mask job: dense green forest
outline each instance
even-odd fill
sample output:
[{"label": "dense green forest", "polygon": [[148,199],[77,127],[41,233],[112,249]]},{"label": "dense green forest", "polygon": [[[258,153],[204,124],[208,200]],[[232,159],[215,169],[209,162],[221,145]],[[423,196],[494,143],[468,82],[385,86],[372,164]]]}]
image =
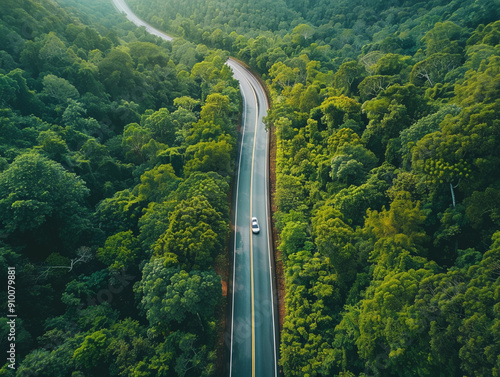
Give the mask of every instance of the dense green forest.
[{"label": "dense green forest", "polygon": [[[281,366],[285,376],[500,376],[500,20],[497,0],[410,1],[320,0],[292,1],[128,0],[133,10],[157,27],[183,38],[165,43],[119,17],[109,2],[94,0],[2,0],[0,20],[0,273],[5,283],[7,266],[17,266],[17,340],[18,369],[14,372],[4,364],[0,376],[212,376],[215,372],[216,346],[222,298],[221,279],[213,267],[222,262],[229,225],[229,190],[235,161],[240,99],[237,83],[224,63],[230,54],[248,63],[267,80],[273,106],[265,122],[277,139],[275,221],[279,234],[279,254],[285,267],[286,310],[281,337]],[[0,318],[0,343],[7,348],[8,319]],[[4,313],[7,294],[1,290]]]},{"label": "dense green forest", "polygon": [[[16,267],[16,371],[2,361],[1,376],[214,376],[223,307],[221,279],[214,267],[224,264],[229,223],[229,188],[233,177],[240,104],[238,84],[225,64],[227,53],[180,40],[165,42],[136,27],[117,14],[111,2],[64,0],[3,0],[0,9],[0,237],[0,269],[3,283],[7,282],[7,267]],[[0,319],[0,345],[8,351],[8,319],[3,315]],[[2,312],[7,313],[7,290],[1,289]]]},{"label": "dense green forest", "polygon": [[226,49],[261,73],[269,86],[273,106],[265,122],[277,139],[275,218],[280,235],[279,252],[285,267],[286,314],[281,335],[281,362],[285,376],[500,376],[500,115],[500,26],[498,1],[339,1],[328,0],[256,2],[195,0],[130,0],[133,9],[153,24],[172,33],[214,47]]}]

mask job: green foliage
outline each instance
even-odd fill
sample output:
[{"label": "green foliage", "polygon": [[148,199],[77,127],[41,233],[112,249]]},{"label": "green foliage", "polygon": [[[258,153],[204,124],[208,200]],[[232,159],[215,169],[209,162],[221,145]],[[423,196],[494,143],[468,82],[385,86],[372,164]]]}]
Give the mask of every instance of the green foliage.
[{"label": "green foliage", "polygon": [[336,128],[345,123],[349,120],[360,121],[361,105],[356,101],[343,95],[339,97],[332,97],[325,100],[320,107],[324,115],[323,122],[327,124],[331,133]]},{"label": "green foliage", "polygon": [[225,200],[229,191],[229,187],[228,180],[215,172],[211,172],[205,173],[201,172],[197,172],[192,174],[180,184],[174,195],[178,202],[179,201],[186,200],[190,198],[204,196],[217,212],[221,213],[226,218],[229,213],[229,203]]},{"label": "green foliage", "polygon": [[182,268],[186,269],[207,269],[212,263],[216,255],[222,251],[227,232],[227,226],[222,219],[222,215],[214,209],[204,197],[193,197],[179,203],[169,216],[169,227],[165,232],[157,241],[154,247],[155,254],[168,257],[172,256],[180,263]]},{"label": "green foliage", "polygon": [[361,145],[346,144],[339,148],[338,148],[335,156],[332,160],[332,170],[330,174],[332,178],[346,184],[359,184],[363,179],[368,171],[376,165],[377,159],[375,155]]},{"label": "green foliage", "polygon": [[[238,85],[224,63],[228,55],[183,41],[167,43],[137,28],[118,15],[111,2],[66,0],[6,2],[0,14],[0,71],[0,232],[2,236],[0,266],[16,266],[20,292],[15,308],[24,314],[17,324],[17,376],[92,376],[215,375],[217,318],[222,300],[221,278],[213,272],[213,259],[225,249],[229,215],[228,195],[236,143],[240,104]],[[152,285],[138,292],[136,302],[131,288],[147,274],[148,259],[166,236],[170,237],[167,266],[172,266],[178,258],[184,269],[172,268],[165,289],[168,317],[155,323],[136,304],[156,291]],[[164,336],[150,336],[160,327]]]},{"label": "green foliage", "polygon": [[213,171],[223,176],[229,176],[229,175],[233,168],[234,163],[232,158],[233,154],[233,147],[227,140],[227,138],[224,138],[219,141],[200,142],[187,148],[186,150],[187,160],[184,170],[186,177],[196,171],[207,172]]},{"label": "green foliage", "polygon": [[169,227],[168,215],[172,212],[176,205],[176,201],[169,201],[160,203],[152,202],[143,210],[143,214],[138,223],[140,230],[139,238],[145,250],[150,250],[152,246]]},{"label": "green foliage", "polygon": [[176,189],[180,179],[176,177],[175,173],[171,165],[160,165],[144,173],[141,177],[141,182],[138,187],[139,196],[138,197],[139,200],[147,200],[157,202],[163,202],[168,196],[172,192]]},{"label": "green foliage", "polygon": [[147,128],[139,126],[136,122],[131,124],[127,125],[124,131],[122,140],[122,144],[127,150],[126,154],[129,159],[137,163],[141,163],[146,161],[148,156],[145,152],[146,148],[145,147],[149,142],[152,138],[152,132]]},{"label": "green foliage", "polygon": [[405,161],[408,161],[412,149],[418,141],[426,135],[439,130],[439,126],[440,124],[448,114],[455,115],[459,114],[460,108],[455,105],[450,105],[446,106],[443,106],[438,112],[419,119],[419,120],[410,127],[400,132],[401,144],[401,153]]},{"label": "green foliage", "polygon": [[[0,190],[2,198],[0,204],[2,215],[1,221],[4,230],[15,237],[27,237],[28,232],[33,238],[43,240],[42,233],[49,232],[61,240],[64,247],[74,246],[85,232],[91,228],[88,211],[85,205],[85,199],[88,195],[88,190],[82,180],[73,174],[69,173],[60,165],[36,153],[27,153],[20,156],[4,171],[0,175]],[[44,240],[42,244],[46,248],[48,240]]]},{"label": "green foliage", "polygon": [[104,356],[103,352],[107,345],[107,338],[105,332],[101,330],[93,333],[85,338],[80,347],[76,349],[73,355],[73,358],[77,366],[83,369],[92,370],[100,365]]},{"label": "green foliage", "polygon": [[347,282],[354,278],[356,259],[356,250],[352,243],[354,240],[354,230],[341,220],[341,214],[330,206],[326,205],[318,209],[311,221],[313,229],[314,240],[319,252],[329,258],[329,262],[336,272],[339,280]]},{"label": "green foliage", "polygon": [[138,288],[142,298],[140,306],[145,313],[150,325],[149,334],[154,337],[159,337],[177,329],[206,333],[212,331],[208,328],[214,319],[214,311],[221,299],[221,288],[220,277],[212,271],[203,272],[199,271],[188,272],[170,267],[164,267],[164,258],[154,258],[144,267],[143,276]]},{"label": "green foliage", "polygon": [[139,85],[138,76],[133,70],[133,61],[130,55],[122,49],[118,48],[114,48],[98,65],[99,74],[108,92],[115,98],[121,95],[129,93],[134,89],[135,85]]},{"label": "green foliage", "polygon": [[129,231],[117,233],[106,240],[104,247],[97,250],[97,258],[103,263],[108,266],[109,270],[112,271],[130,270],[136,266],[140,260],[141,254],[140,246],[138,240],[133,236],[132,231]]},{"label": "green foliage", "polygon": [[287,175],[283,175],[279,178],[280,182],[280,185],[276,192],[275,197],[276,202],[278,207],[281,211],[285,213],[290,211],[290,210],[299,208],[301,202],[301,198],[305,195],[303,194],[304,190],[303,185],[299,178],[293,176]]},{"label": "green foliage", "polygon": [[[275,198],[279,213],[275,214],[280,232],[280,251],[284,257],[286,280],[286,315],[281,336],[281,363],[286,376],[338,375],[495,375],[497,368],[489,351],[496,347],[495,335],[489,337],[495,305],[491,302],[482,306],[475,297],[468,317],[461,312],[466,288],[472,279],[487,280],[466,276],[477,269],[494,233],[498,230],[498,174],[493,170],[498,164],[497,120],[498,116],[498,48],[490,43],[496,39],[497,23],[479,27],[472,35],[457,19],[433,21],[429,12],[429,28],[400,29],[404,39],[388,37],[382,41],[365,45],[361,56],[352,55],[346,46],[340,55],[352,59],[339,61],[332,76],[320,84],[321,104],[308,109],[309,115],[301,114],[300,95],[319,83],[316,78],[327,75],[326,68],[301,82],[301,64],[293,65],[291,57],[273,65],[268,77],[274,104],[267,120],[277,136],[277,184]],[[343,294],[332,294],[332,299],[325,307],[311,302],[306,275],[299,268],[317,257],[324,259],[315,281],[330,277]],[[312,314],[320,318],[328,313],[333,334],[323,331],[319,335],[309,321]],[[343,29],[341,47],[355,37]],[[416,47],[421,43],[424,50],[408,49],[412,37]],[[319,61],[308,61],[309,67],[319,67]],[[299,55],[309,47],[302,47],[292,54]],[[487,361],[488,366],[480,367],[479,358]],[[296,280],[287,279],[291,275],[301,277]]]},{"label": "green foliage", "polygon": [[464,42],[461,37],[464,33],[464,31],[461,27],[450,21],[443,22],[437,22],[434,27],[425,34],[421,41],[426,45],[426,55],[429,56],[436,53],[447,53],[458,54],[462,52],[461,44]]},{"label": "green foliage", "polygon": [[143,204],[129,189],[115,193],[112,198],[108,198],[99,203],[96,210],[96,218],[98,219],[100,228],[104,230],[108,234],[112,234],[131,229],[135,229]]},{"label": "green foliage", "polygon": [[63,78],[58,77],[54,75],[50,74],[43,78],[43,90],[41,93],[42,96],[47,97],[49,101],[54,101],[58,104],[62,103],[66,103],[70,99],[75,99],[79,97],[79,94],[77,90],[73,85]]},{"label": "green foliage", "polygon": [[151,131],[152,137],[156,140],[162,143],[169,145],[173,145],[175,140],[175,132],[176,130],[173,123],[169,112],[167,108],[163,108],[152,114],[144,120],[144,126]]},{"label": "green foliage", "polygon": [[[214,258],[225,250],[229,214],[228,196],[234,164],[240,106],[238,87],[225,63],[229,53],[245,61],[268,81],[273,106],[265,122],[277,138],[275,216],[280,234],[279,245],[285,263],[286,311],[281,338],[281,365],[286,376],[430,376],[489,376],[498,374],[498,252],[499,200],[498,163],[499,13],[493,1],[364,2],[360,0],[255,2],[198,0],[129,0],[130,6],[155,26],[191,40],[162,41],[124,21],[109,2],[94,0],[22,1],[4,0],[0,20],[0,201],[1,265],[18,265],[26,297],[19,298],[20,312],[26,313],[21,327],[19,376],[210,376],[215,374],[216,314],[221,298],[220,278],[212,271]],[[97,260],[80,261],[71,273],[42,273],[42,264],[74,264],[75,251],[86,245]],[[225,49],[212,52],[206,46]]]},{"label": "green foliage", "polygon": [[353,96],[357,87],[363,78],[364,74],[364,67],[355,61],[350,61],[342,64],[337,71],[334,76],[334,87],[341,90],[341,92],[349,96]]},{"label": "green foliage", "polygon": [[412,347],[408,344],[407,339],[417,335],[419,331],[419,324],[418,319],[411,318],[407,308],[412,305],[419,290],[420,281],[431,275],[431,271],[422,269],[416,270],[412,269],[406,272],[388,274],[377,286],[368,290],[366,299],[362,300],[358,321],[359,325],[359,336],[356,340],[356,346],[361,357],[368,360],[373,360],[378,356],[383,356],[385,364],[373,364],[373,369],[379,372],[385,367],[396,373],[404,373],[404,369],[410,365],[421,373],[425,373],[425,369],[418,365],[418,353],[422,345],[417,343]]},{"label": "green foliage", "polygon": [[281,357],[280,362],[286,375],[298,376],[303,375],[316,375],[328,373],[328,369],[323,365],[331,353],[331,343],[333,335],[333,328],[336,305],[340,296],[340,289],[336,282],[336,273],[332,271],[328,259],[317,253],[313,255],[306,251],[301,251],[290,256],[287,265],[286,283],[289,288],[285,300],[287,311],[283,326],[283,335],[281,343]]},{"label": "green foliage", "polygon": [[460,65],[461,61],[461,55],[442,52],[438,52],[431,55],[424,60],[414,65],[411,74],[411,82],[417,86],[430,85],[432,88],[437,82],[446,82],[446,75],[452,71],[452,70]]},{"label": "green foliage", "polygon": [[296,222],[288,221],[285,226],[281,232],[281,242],[279,248],[285,255],[292,254],[296,253],[304,248],[308,239],[309,239],[307,232],[307,224],[300,222]]}]

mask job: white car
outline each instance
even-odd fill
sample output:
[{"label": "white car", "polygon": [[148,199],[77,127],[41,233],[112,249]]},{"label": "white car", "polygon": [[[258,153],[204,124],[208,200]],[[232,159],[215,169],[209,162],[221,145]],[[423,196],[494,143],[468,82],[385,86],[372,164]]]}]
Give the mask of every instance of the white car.
[{"label": "white car", "polygon": [[257,218],[256,217],[252,217],[251,222],[251,228],[253,233],[256,234],[260,232],[260,229]]}]

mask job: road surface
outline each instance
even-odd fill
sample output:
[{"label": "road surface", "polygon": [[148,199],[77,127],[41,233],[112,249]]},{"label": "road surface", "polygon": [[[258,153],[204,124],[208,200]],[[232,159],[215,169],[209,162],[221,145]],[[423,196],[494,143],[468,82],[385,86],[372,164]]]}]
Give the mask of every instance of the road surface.
[{"label": "road surface", "polygon": [[148,32],[170,42],[173,38],[148,24],[136,16],[130,9],[124,0],[112,0],[114,4],[118,11],[125,14],[129,20],[139,27],[145,27]]},{"label": "road surface", "polygon": [[[226,63],[233,71],[235,78],[239,81],[244,105],[242,117],[243,123],[235,204],[235,227],[233,276],[232,327],[230,363],[230,377],[277,377],[275,312],[270,239],[268,196],[268,157],[267,134],[262,119],[267,113],[267,101],[265,93],[256,78],[236,61],[229,59]],[[250,223],[253,216],[258,217],[261,229],[259,234],[251,234]]]},{"label": "road surface", "polygon": [[[232,69],[235,78],[239,81],[243,100],[242,133],[240,146],[236,195],[234,202],[235,213],[234,224],[234,253],[233,270],[231,332],[229,348],[229,377],[277,377],[276,306],[274,281],[272,267],[269,219],[270,218],[268,182],[268,137],[262,119],[267,114],[268,104],[264,90],[256,78],[236,60],[230,59],[225,63]],[[148,32],[167,40],[173,40],[170,36],[152,27],[137,17],[126,4],[124,0],[112,0],[116,8],[137,25],[145,27]],[[252,234],[250,224],[252,216],[258,217],[260,225],[260,234]]]}]

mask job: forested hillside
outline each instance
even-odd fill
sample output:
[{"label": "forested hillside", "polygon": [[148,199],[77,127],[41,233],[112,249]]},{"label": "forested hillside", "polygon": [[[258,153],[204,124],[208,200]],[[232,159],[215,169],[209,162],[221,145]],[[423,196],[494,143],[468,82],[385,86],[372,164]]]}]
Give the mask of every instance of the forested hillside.
[{"label": "forested hillside", "polygon": [[286,313],[281,338],[281,363],[285,376],[500,376],[500,136],[500,26],[497,1],[307,1],[243,2],[189,0],[181,1],[129,0],[138,14],[170,32],[230,51],[262,74],[269,86],[273,104],[266,123],[276,136],[277,154],[276,224],[280,233],[279,250],[285,267]]},{"label": "forested hillside", "polygon": [[164,0],[127,0],[131,7],[136,13],[152,24],[175,35],[182,36],[190,40],[228,50],[235,56],[250,64],[261,73],[267,73],[274,63],[305,54],[312,60],[321,62],[322,71],[335,70],[347,59],[357,60],[360,54],[365,54],[373,50],[388,53],[413,54],[420,48],[425,48],[422,38],[437,22],[450,21],[473,31],[479,24],[487,24],[499,18],[498,3],[494,0],[412,1],[320,0],[297,1],[293,0],[261,1]]},{"label": "forested hillside", "polygon": [[[285,376],[500,376],[500,20],[497,0],[410,1],[322,0],[294,1],[128,0],[133,10],[157,27],[184,38],[167,44],[118,17],[110,3],[97,0],[3,0],[0,8],[0,273],[5,283],[7,266],[16,266],[17,372],[3,365],[1,376],[214,376],[219,312],[221,308],[221,279],[213,269],[222,262],[229,225],[229,187],[234,168],[240,101],[237,84],[224,64],[229,53],[248,63],[267,80],[273,104],[266,121],[276,140],[275,223],[279,233],[279,254],[285,268],[285,316],[281,337],[281,365]],[[2,349],[6,349],[9,328],[6,317],[0,318]],[[7,293],[2,290],[0,303],[6,313]]]},{"label": "forested hillside", "polygon": [[374,50],[356,60],[344,62],[330,77],[321,72],[320,64],[302,55],[303,67],[296,70],[287,62],[272,67],[270,85],[275,101],[268,123],[276,129],[278,150],[276,202],[280,210],[276,217],[281,234],[280,247],[286,268],[286,314],[281,345],[283,369],[288,376],[322,375],[447,376],[490,376],[499,374],[499,292],[499,157],[499,22],[479,27],[472,33],[451,22],[442,22],[430,29],[423,38],[424,48],[412,56]]},{"label": "forested hillside", "polygon": [[[0,275],[6,284],[8,267],[16,267],[16,371],[2,362],[1,376],[211,376],[215,370],[217,339],[223,316],[221,278],[214,269],[224,263],[229,223],[229,188],[234,171],[240,104],[238,85],[225,65],[227,53],[180,40],[169,43],[156,39],[119,16],[110,2],[61,0],[3,0],[0,6],[0,228]],[[9,324],[4,314],[0,320],[0,345],[8,351]],[[0,290],[2,313],[7,313],[7,289]]]}]

